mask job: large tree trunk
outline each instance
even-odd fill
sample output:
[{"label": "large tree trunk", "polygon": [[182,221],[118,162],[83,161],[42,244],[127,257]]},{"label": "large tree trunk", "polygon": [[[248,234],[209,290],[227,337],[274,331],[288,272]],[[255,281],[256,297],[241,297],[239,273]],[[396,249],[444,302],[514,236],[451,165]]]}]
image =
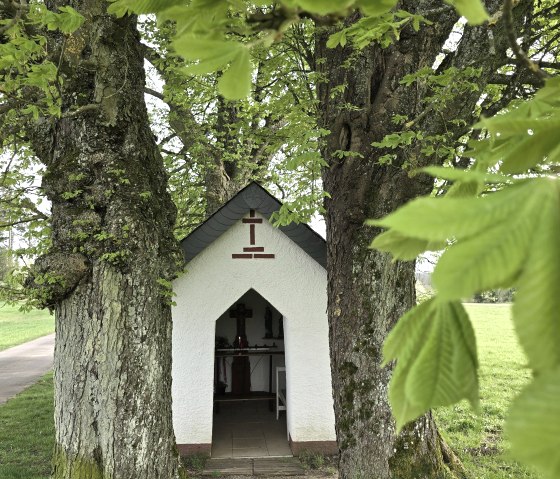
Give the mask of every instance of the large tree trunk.
[{"label": "large tree trunk", "polygon": [[[371,144],[398,129],[392,121],[393,114],[407,115],[409,119],[419,118],[417,127],[428,134],[454,131],[455,138],[465,132],[465,127],[445,122],[457,117],[470,124],[479,92],[473,92],[452,100],[443,113],[422,116],[423,100],[429,91],[421,83],[406,87],[398,82],[406,75],[432,65],[457,19],[454,10],[441,11],[441,1],[402,2],[401,8],[420,13],[436,8],[440,13],[432,26],[423,26],[418,33],[409,28],[403,31],[399,40],[385,50],[374,44],[357,53],[350,46],[326,49],[327,32],[317,36],[317,62],[325,82],[319,85],[320,125],[331,132],[324,144],[323,155],[330,166],[323,172],[324,188],[332,196],[326,203],[328,258],[328,306],[334,403],[340,458],[339,470],[341,479],[372,478],[441,478],[455,468],[454,457],[439,436],[431,414],[424,415],[397,437],[387,398],[391,367],[381,368],[383,341],[399,317],[415,304],[415,262],[392,262],[390,255],[367,249],[373,238],[379,231],[363,225],[366,218],[381,218],[416,196],[430,193],[433,181],[422,175],[411,177],[402,166],[406,159],[415,158],[416,166],[421,166],[438,160],[423,157],[418,148],[396,151],[397,157],[392,165],[380,165],[377,161],[385,151],[376,150]],[[478,81],[483,88],[501,60],[505,49],[502,26],[494,28],[493,43],[486,27],[466,28],[459,49],[449,58],[448,65],[481,67],[482,74]],[[344,93],[333,93],[338,85],[345,85]]]},{"label": "large tree trunk", "polygon": [[63,118],[40,123],[32,134],[35,151],[47,167],[42,186],[52,203],[52,251],[37,262],[33,284],[44,304],[54,308],[56,319],[56,343],[54,368],[56,445],[53,477],[57,479],[155,479],[179,478],[179,457],[175,447],[171,408],[171,311],[165,281],[170,280],[181,259],[172,234],[176,211],[166,190],[166,175],[150,129],[143,97],[144,83],[143,57],[136,28],[136,18],[128,16],[118,20],[104,13],[108,4],[101,0],[50,3],[51,8],[71,3],[86,19],[84,25],[67,39],[55,34],[49,38],[49,48],[60,67]]}]

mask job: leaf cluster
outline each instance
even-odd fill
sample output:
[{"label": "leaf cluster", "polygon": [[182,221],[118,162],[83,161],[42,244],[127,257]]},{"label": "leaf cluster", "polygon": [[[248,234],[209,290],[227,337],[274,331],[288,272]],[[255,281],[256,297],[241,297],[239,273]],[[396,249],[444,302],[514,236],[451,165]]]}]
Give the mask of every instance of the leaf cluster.
[{"label": "leaf cluster", "polygon": [[[313,18],[317,23],[329,24],[343,18],[357,8],[365,17],[354,26],[339,33],[329,42],[331,47],[345,43],[347,35],[360,45],[379,39],[386,46],[398,36],[401,28],[410,22],[418,30],[421,23],[427,21],[420,16],[401,11],[389,13],[396,5],[396,0],[346,0],[342,2],[335,0],[282,0],[276,3],[265,1],[252,2],[217,0],[193,0],[187,4],[174,0],[114,0],[108,11],[119,16],[129,13],[142,14],[155,13],[160,22],[174,21],[177,27],[173,45],[174,51],[185,59],[195,63],[188,68],[187,73],[202,74],[217,71],[222,71],[218,86],[219,92],[227,99],[241,99],[246,97],[251,89],[253,70],[250,53],[256,48],[268,47],[281,38],[292,25],[300,23],[304,18]],[[481,1],[453,0],[452,4],[473,23],[480,23],[488,18]]]},{"label": "leaf cluster", "polygon": [[24,13],[17,8],[24,9],[23,5],[16,8],[13,18],[6,18],[0,22],[4,27],[3,35],[8,41],[0,43],[0,93],[5,103],[7,114],[12,110],[24,115],[30,115],[36,120],[41,114],[60,116],[60,104],[57,83],[61,81],[57,73],[57,66],[47,58],[47,41],[45,35],[45,30],[58,30],[65,34],[70,34],[79,28],[85,19],[70,6],[60,7],[58,12],[49,11],[44,4],[32,3]]},{"label": "leaf cluster", "polygon": [[431,25],[432,23],[421,15],[414,14],[401,10],[388,12],[377,16],[368,16],[360,19],[351,25],[331,35],[327,43],[327,47],[332,48],[339,46],[344,47],[350,39],[357,48],[361,49],[375,41],[384,48],[399,40],[402,29],[408,24],[412,24],[414,30],[419,31],[421,24],[427,24]]},{"label": "leaf cluster", "polygon": [[[536,466],[548,477],[560,476],[560,462],[550,450],[560,447],[558,432],[560,413],[556,397],[560,367],[560,298],[557,292],[560,276],[560,181],[557,176],[560,159],[560,137],[554,134],[560,124],[560,78],[551,78],[532,100],[511,107],[503,113],[474,125],[484,131],[484,137],[473,142],[467,154],[475,160],[472,170],[456,170],[445,168],[428,168],[424,172],[456,183],[446,196],[418,198],[386,217],[369,223],[389,230],[373,240],[372,247],[391,253],[395,259],[410,260],[426,250],[446,248],[434,271],[432,279],[437,292],[435,298],[412,309],[401,319],[388,338],[384,350],[386,360],[398,359],[390,390],[390,398],[400,427],[432,407],[450,404],[466,397],[476,407],[478,392],[476,376],[477,361],[470,323],[459,302],[478,293],[499,288],[515,288],[513,320],[517,336],[526,354],[535,378],[513,403],[506,428],[516,457]],[[453,369],[460,362],[462,370]]]}]

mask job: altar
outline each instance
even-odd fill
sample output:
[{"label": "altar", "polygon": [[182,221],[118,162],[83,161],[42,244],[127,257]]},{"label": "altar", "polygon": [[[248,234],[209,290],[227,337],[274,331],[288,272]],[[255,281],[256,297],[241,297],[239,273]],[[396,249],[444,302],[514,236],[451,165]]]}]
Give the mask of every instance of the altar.
[{"label": "altar", "polygon": [[232,386],[232,393],[226,393],[226,385],[222,383],[223,387],[218,387],[220,383],[217,383],[214,395],[214,402],[227,401],[259,400],[274,399],[275,395],[273,389],[273,356],[278,355],[285,356],[285,351],[267,347],[249,347],[246,349],[237,349],[233,348],[225,349],[217,349],[215,356],[215,366],[216,368],[215,377],[219,378],[222,374],[224,366],[220,366],[220,359],[231,358],[268,357],[268,391],[251,391],[251,389],[240,391]]}]

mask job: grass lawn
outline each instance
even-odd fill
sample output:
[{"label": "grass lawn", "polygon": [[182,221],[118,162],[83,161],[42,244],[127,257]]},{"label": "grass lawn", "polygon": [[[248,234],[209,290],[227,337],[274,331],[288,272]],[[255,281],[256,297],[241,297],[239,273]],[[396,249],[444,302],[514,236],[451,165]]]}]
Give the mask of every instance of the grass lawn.
[{"label": "grass lawn", "polygon": [[25,313],[22,312],[16,307],[5,305],[0,305],[0,351],[54,332],[54,316],[49,314],[47,310],[35,310]]},{"label": "grass lawn", "polygon": [[15,398],[0,406],[0,479],[47,479],[51,471],[51,455],[54,443],[53,400],[52,372]]},{"label": "grass lawn", "polygon": [[[467,309],[473,321],[477,337],[481,369],[480,373],[481,393],[481,414],[477,415],[471,411],[468,405],[462,403],[453,407],[438,410],[435,414],[442,433],[450,445],[459,455],[470,479],[539,479],[536,475],[516,463],[507,456],[507,443],[502,438],[502,428],[510,399],[518,392],[529,379],[529,371],[524,367],[525,359],[516,341],[510,319],[510,305],[467,304]],[[36,385],[0,407],[0,479],[47,479],[50,471],[50,456],[53,446],[52,389],[52,376],[48,375]]]},{"label": "grass lawn", "polygon": [[477,479],[535,478],[539,477],[513,461],[507,454],[507,442],[502,437],[503,424],[511,398],[530,380],[530,371],[525,367],[526,359],[515,337],[511,320],[511,306],[507,304],[465,304],[475,329],[480,365],[480,383],[481,411],[480,415],[473,413],[466,402],[447,408],[440,408],[435,412],[436,419],[443,435],[454,450],[458,453],[470,476]]}]

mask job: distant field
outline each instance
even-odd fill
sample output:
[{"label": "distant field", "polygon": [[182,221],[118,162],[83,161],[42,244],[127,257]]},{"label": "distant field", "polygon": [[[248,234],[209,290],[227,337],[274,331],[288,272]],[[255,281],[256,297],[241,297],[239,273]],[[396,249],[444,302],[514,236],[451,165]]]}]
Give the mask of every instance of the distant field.
[{"label": "distant field", "polygon": [[[458,453],[464,465],[469,479],[540,479],[537,475],[516,463],[507,454],[507,443],[502,437],[503,424],[510,399],[518,392],[529,379],[529,371],[524,367],[525,358],[516,341],[510,319],[510,305],[468,304],[466,307],[473,321],[477,336],[480,363],[481,403],[481,415],[475,415],[466,404],[438,410],[435,414],[440,430],[450,446]],[[54,442],[52,418],[52,375],[47,375],[43,380],[22,394],[0,407],[0,479],[47,479],[50,468],[50,456]],[[4,313],[0,309],[0,319]]]},{"label": "distant field", "polygon": [[436,419],[444,436],[452,447],[459,455],[471,477],[476,479],[537,478],[536,474],[515,463],[507,454],[507,442],[502,437],[503,424],[511,398],[530,380],[530,371],[525,367],[526,359],[515,337],[511,320],[511,304],[476,304],[472,303],[465,305],[475,329],[479,354],[480,376],[481,415],[476,415],[465,402],[450,408],[438,409],[435,414]]},{"label": "distant field", "polygon": [[41,310],[35,310],[25,313],[22,312],[16,307],[5,305],[0,305],[0,351],[8,348],[54,332],[54,316],[50,315],[48,311]]}]

